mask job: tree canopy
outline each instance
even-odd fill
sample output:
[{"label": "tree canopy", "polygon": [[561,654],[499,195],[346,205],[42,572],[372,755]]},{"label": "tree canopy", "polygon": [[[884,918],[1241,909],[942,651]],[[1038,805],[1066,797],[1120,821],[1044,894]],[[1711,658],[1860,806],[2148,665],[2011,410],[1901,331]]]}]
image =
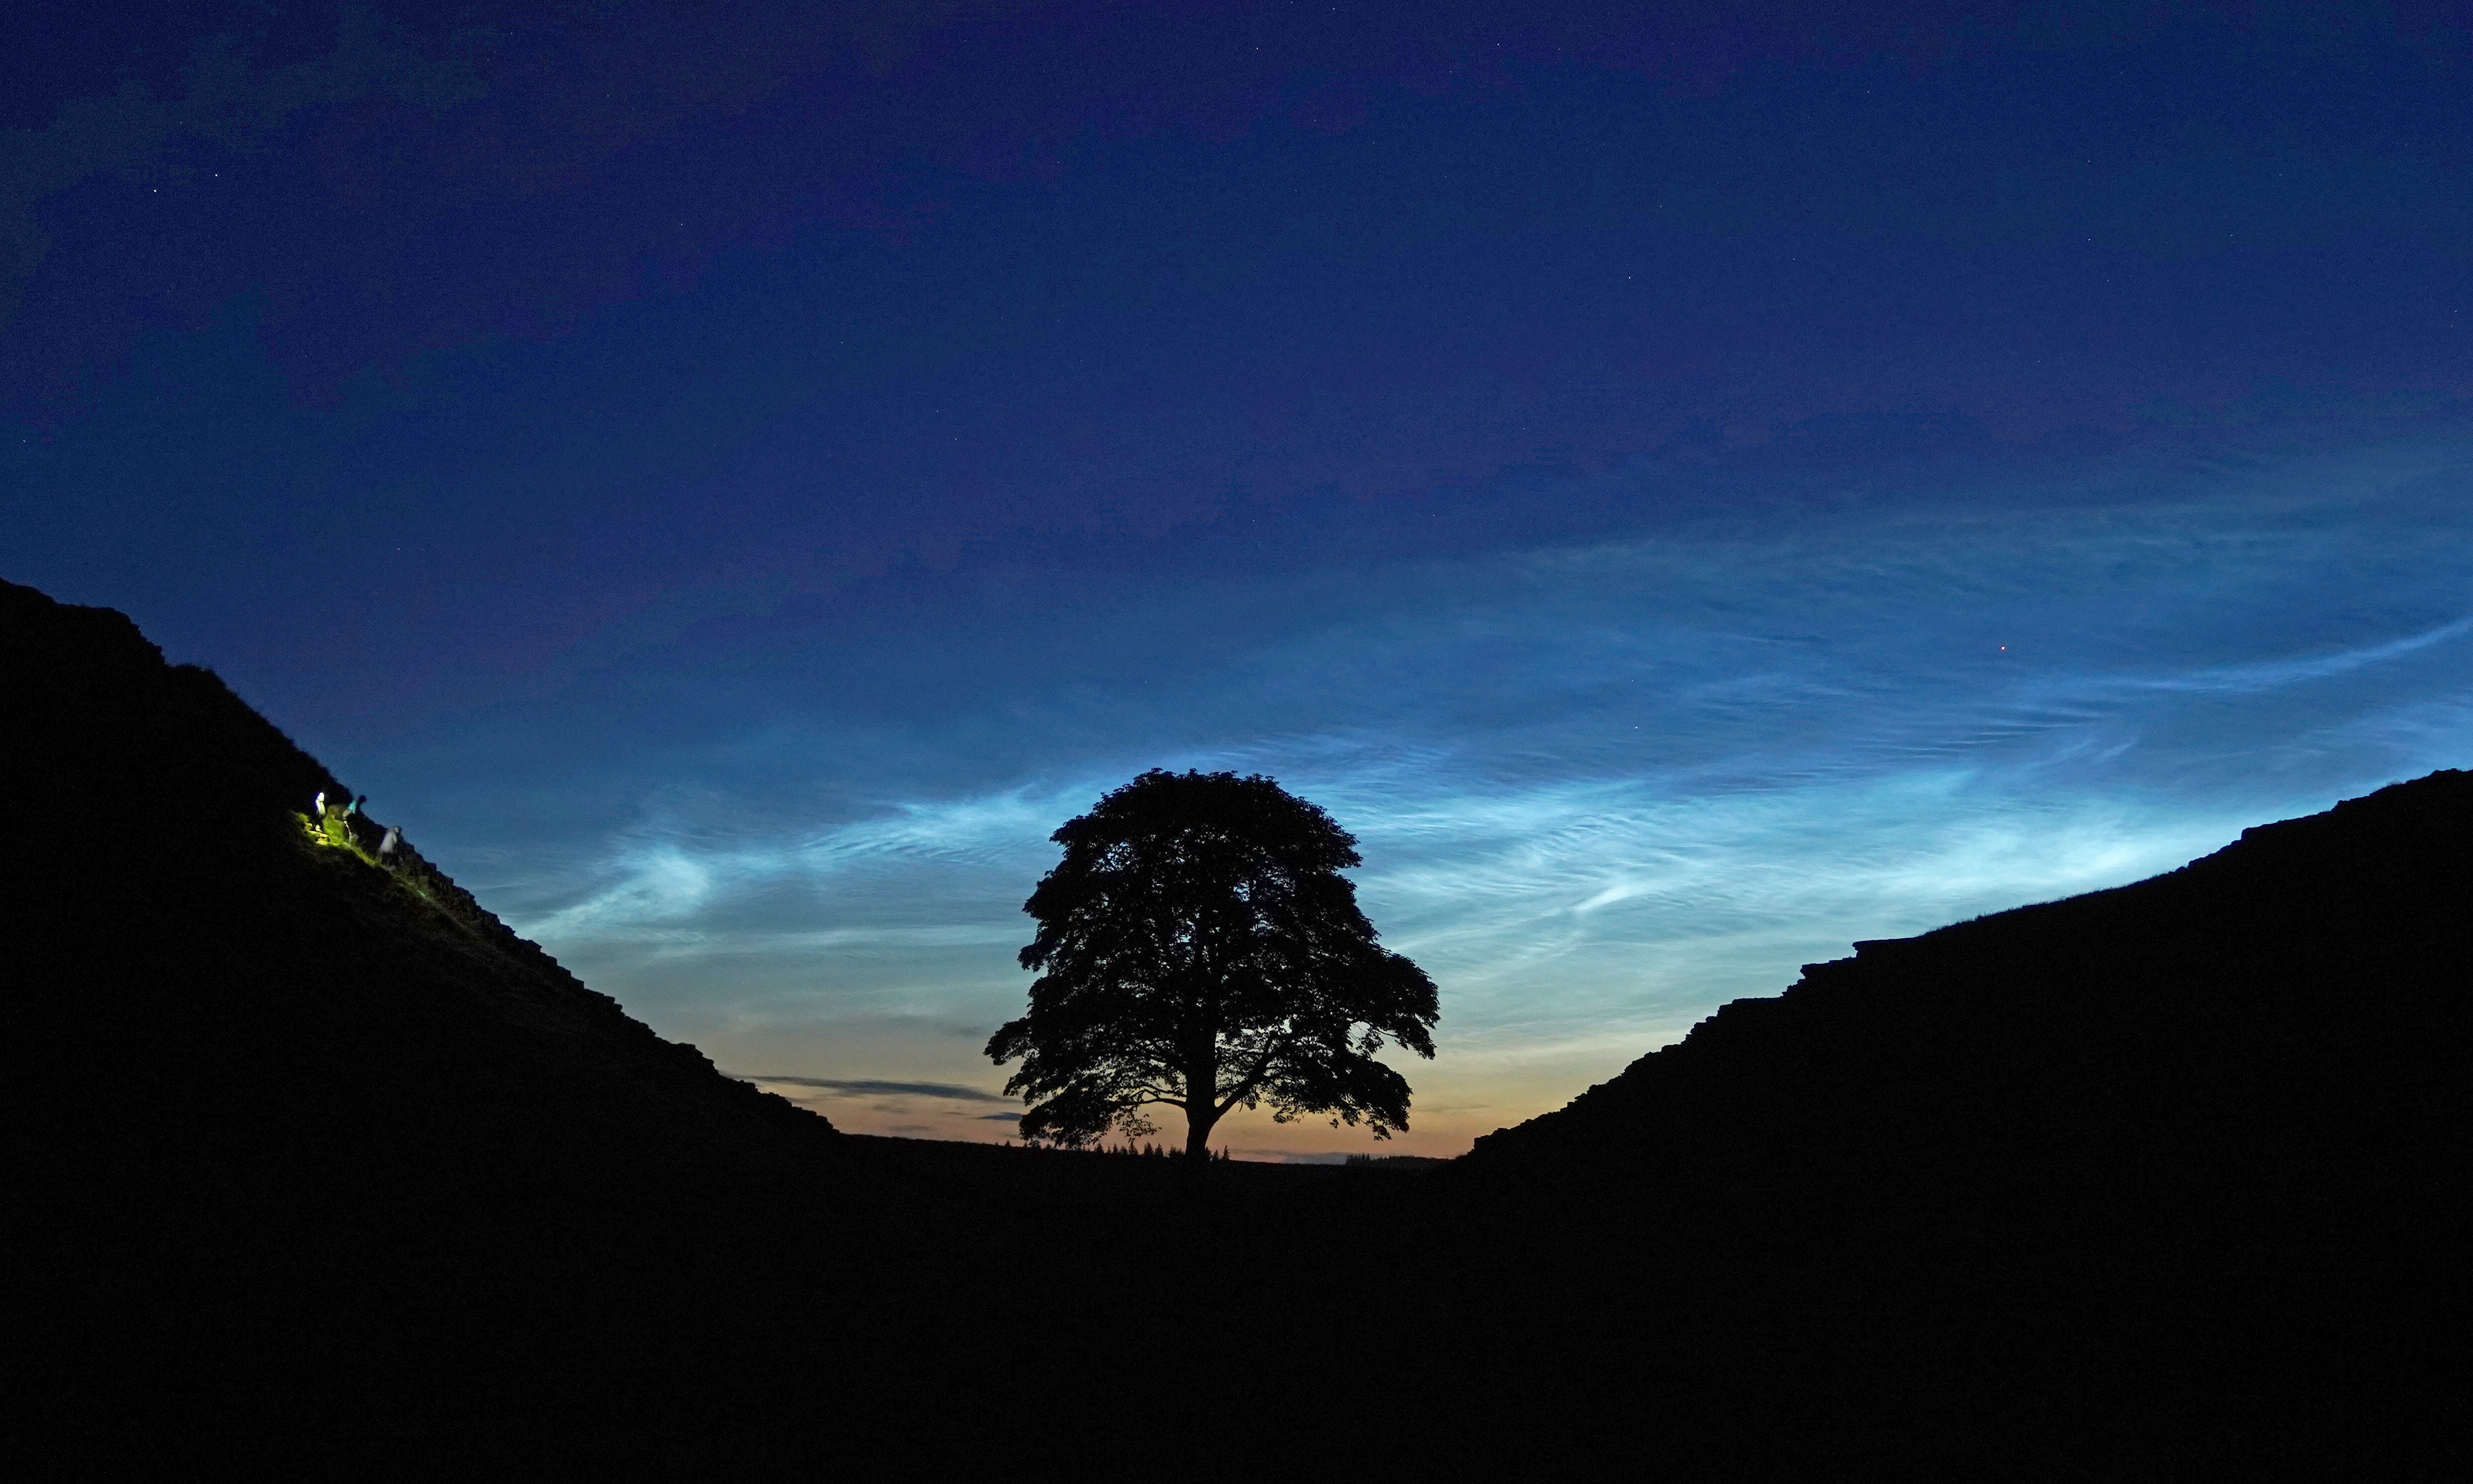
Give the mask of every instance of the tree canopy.
[{"label": "tree canopy", "polygon": [[1327,1113],[1334,1126],[1367,1124],[1378,1139],[1407,1127],[1410,1087],[1376,1054],[1395,1043],[1430,1060],[1438,999],[1434,983],[1409,959],[1381,947],[1341,870],[1361,864],[1355,839],[1325,811],[1261,776],[1151,770],[1111,793],[1051,836],[1065,852],[1023,907],[1041,925],[1020,963],[1042,973],[1030,988],[1028,1013],[998,1029],[986,1049],[997,1064],[1021,1061],[1005,1089],[1033,1102],[1020,1124],[1025,1139],[1072,1145],[1088,1143],[1114,1128],[1131,1138],[1155,1132],[1150,1111],[1164,1104],[1186,1114],[1188,1155],[1207,1159],[1210,1131],[1228,1112],[1268,1105],[1279,1121]]}]

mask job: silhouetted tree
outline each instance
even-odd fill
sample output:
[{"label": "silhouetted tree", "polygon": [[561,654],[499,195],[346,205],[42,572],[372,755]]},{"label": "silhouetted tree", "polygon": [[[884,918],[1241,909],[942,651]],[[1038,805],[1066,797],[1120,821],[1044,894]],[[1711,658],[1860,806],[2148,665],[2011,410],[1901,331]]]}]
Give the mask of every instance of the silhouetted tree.
[{"label": "silhouetted tree", "polygon": [[1027,1016],[1002,1026],[986,1048],[997,1064],[1022,1060],[1004,1090],[1034,1102],[1020,1123],[1026,1139],[1084,1145],[1115,1127],[1130,1137],[1155,1132],[1147,1110],[1164,1104],[1186,1114],[1188,1157],[1207,1160],[1210,1131],[1229,1111],[1269,1104],[1277,1120],[1329,1113],[1334,1126],[1366,1122],[1379,1139],[1407,1126],[1410,1087],[1375,1054],[1394,1042],[1430,1059],[1438,1003],[1433,982],[1408,959],[1382,948],[1340,870],[1360,864],[1354,838],[1318,806],[1290,795],[1267,777],[1149,771],[1053,834],[1065,854],[1024,905],[1041,928],[1019,959],[1043,974],[1031,987]]}]

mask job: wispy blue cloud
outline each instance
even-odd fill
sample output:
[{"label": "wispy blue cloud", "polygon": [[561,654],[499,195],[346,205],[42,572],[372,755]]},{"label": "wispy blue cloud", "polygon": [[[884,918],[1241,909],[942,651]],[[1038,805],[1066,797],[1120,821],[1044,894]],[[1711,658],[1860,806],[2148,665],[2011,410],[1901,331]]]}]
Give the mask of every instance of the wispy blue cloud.
[{"label": "wispy blue cloud", "polygon": [[2384,643],[2358,647],[2327,655],[2242,664],[2158,678],[2123,678],[2110,683],[2150,689],[2199,692],[2268,692],[2309,681],[2336,677],[2413,654],[2473,633],[2473,614],[2427,630]]},{"label": "wispy blue cloud", "polygon": [[711,742],[727,764],[670,764],[627,829],[533,846],[511,885],[521,923],[660,1022],[726,1055],[853,1082],[983,1076],[974,1042],[1020,1005],[1021,898],[1054,858],[1047,832],[1145,766],[1261,769],[1329,807],[1363,840],[1360,894],[1379,926],[1444,987],[1443,1057],[1413,1077],[1456,1138],[1553,1104],[1734,996],[1771,993],[1848,943],[2136,878],[2217,847],[2247,826],[2473,755],[2473,485],[2453,451],[2404,451],[2166,481],[2150,491],[2079,486],[1961,503],[1873,497],[1755,527],[1708,519],[1613,543],[1104,592],[1078,607],[993,598],[1007,622],[925,623],[896,656],[845,654],[820,634],[796,662],[826,677],[885,665],[921,678],[909,709],[838,715],[830,702]]}]

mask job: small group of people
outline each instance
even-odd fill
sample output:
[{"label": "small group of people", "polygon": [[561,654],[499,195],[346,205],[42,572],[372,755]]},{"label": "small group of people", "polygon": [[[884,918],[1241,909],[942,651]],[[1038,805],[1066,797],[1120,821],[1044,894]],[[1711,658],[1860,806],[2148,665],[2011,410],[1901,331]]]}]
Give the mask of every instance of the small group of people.
[{"label": "small group of people", "polygon": [[[326,836],[339,844],[348,842],[352,836],[352,820],[361,817],[367,795],[357,795],[330,807],[325,791],[321,790],[314,799],[312,814]],[[402,846],[401,831],[391,825],[385,828],[376,851],[380,864],[395,865]]]}]

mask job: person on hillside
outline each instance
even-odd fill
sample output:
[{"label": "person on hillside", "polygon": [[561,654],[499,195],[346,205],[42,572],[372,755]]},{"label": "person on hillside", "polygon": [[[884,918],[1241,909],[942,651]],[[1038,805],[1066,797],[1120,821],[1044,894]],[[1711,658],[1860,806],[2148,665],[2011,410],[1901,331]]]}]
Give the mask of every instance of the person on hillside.
[{"label": "person on hillside", "polygon": [[378,854],[381,863],[392,866],[398,863],[396,858],[401,840],[399,828],[396,826],[388,826],[379,846]]}]

